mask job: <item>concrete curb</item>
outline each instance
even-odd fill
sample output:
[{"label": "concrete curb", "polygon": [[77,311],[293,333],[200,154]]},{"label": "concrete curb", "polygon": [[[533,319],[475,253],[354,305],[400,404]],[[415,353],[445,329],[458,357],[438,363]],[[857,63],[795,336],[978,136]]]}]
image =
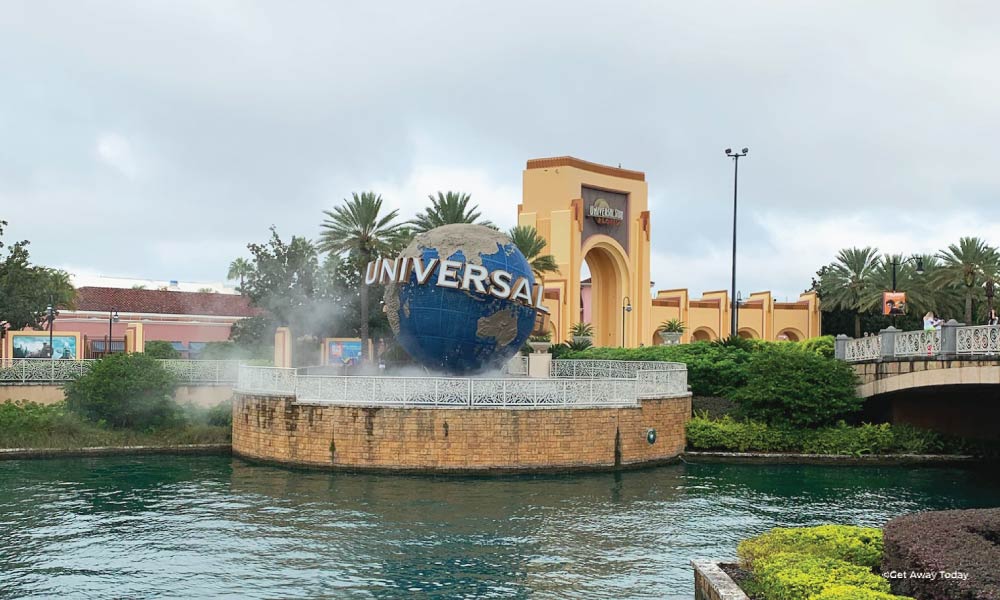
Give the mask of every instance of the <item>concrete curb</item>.
[{"label": "concrete curb", "polygon": [[695,600],[749,600],[749,598],[742,590],[721,568],[718,562],[707,560],[692,560],[691,564],[694,570],[695,592]]},{"label": "concrete curb", "polygon": [[133,446],[111,447],[61,448],[16,448],[0,449],[0,461],[5,460],[74,457],[158,454],[231,454],[231,443],[224,444],[202,444],[163,446]]},{"label": "concrete curb", "polygon": [[972,463],[984,460],[970,455],[927,455],[909,454],[887,455],[865,455],[859,456],[845,455],[782,453],[734,452],[685,452],[680,457],[687,462],[708,462],[792,464],[817,464],[855,466],[861,465],[880,466],[927,464],[939,464]]}]

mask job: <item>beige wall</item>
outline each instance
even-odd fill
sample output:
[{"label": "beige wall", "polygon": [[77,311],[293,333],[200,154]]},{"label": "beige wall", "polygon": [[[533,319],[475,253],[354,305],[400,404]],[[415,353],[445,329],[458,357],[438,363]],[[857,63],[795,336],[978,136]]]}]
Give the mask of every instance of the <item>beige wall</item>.
[{"label": "beige wall", "polygon": [[[685,425],[691,413],[690,395],[662,400],[643,400],[640,408],[548,409],[532,410],[518,409],[376,408],[297,404],[291,398],[236,395],[233,410],[233,452],[241,456],[285,463],[323,467],[359,469],[462,471],[519,471],[574,468],[610,468],[669,460],[682,452],[685,445]],[[649,428],[657,429],[657,441],[650,445],[645,439]]]}]

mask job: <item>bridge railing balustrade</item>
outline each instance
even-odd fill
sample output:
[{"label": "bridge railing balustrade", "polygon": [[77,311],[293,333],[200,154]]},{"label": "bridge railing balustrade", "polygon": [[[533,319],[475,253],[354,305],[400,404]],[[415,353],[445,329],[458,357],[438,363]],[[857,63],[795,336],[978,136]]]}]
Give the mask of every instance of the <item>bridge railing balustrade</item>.
[{"label": "bridge railing balustrade", "polygon": [[898,331],[891,328],[881,331],[878,335],[855,339],[844,336],[838,336],[835,345],[835,357],[849,362],[858,362],[922,357],[943,358],[971,358],[979,356],[1000,356],[1000,325],[967,326],[951,321],[938,330]]}]

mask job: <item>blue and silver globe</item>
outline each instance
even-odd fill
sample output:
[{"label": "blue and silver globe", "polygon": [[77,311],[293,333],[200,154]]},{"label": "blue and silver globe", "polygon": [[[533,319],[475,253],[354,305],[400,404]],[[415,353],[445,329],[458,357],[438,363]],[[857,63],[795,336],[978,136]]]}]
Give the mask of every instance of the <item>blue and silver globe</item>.
[{"label": "blue and silver globe", "polygon": [[[463,375],[501,368],[522,347],[534,328],[536,310],[524,304],[475,292],[435,286],[440,268],[439,264],[427,284],[419,285],[414,273],[406,284],[387,284],[385,292],[385,308],[389,322],[400,344],[414,360],[431,370]],[[416,236],[400,256],[419,257],[427,264],[433,259],[447,259],[484,266],[489,272],[504,270],[511,274],[514,281],[523,276],[534,286],[534,277],[528,261],[505,234],[480,225],[458,224],[443,226]]]}]

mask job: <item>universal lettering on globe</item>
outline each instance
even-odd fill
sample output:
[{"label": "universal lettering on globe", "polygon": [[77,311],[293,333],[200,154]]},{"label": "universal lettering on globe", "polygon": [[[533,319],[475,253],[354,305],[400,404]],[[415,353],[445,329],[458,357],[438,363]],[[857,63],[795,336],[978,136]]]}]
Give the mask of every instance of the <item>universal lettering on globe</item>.
[{"label": "universal lettering on globe", "polygon": [[[420,285],[432,284],[441,287],[473,292],[501,299],[509,299],[548,314],[549,310],[543,304],[543,287],[536,284],[533,291],[529,281],[524,277],[515,278],[512,274],[503,270],[488,271],[485,267],[454,260],[433,258],[425,262],[421,257],[404,257],[393,259],[379,258],[368,263],[365,275],[365,285],[395,283],[404,284],[409,283],[412,275],[416,275],[416,283]],[[437,276],[433,274],[438,267]]]},{"label": "universal lettering on globe", "polygon": [[377,258],[365,267],[365,285],[384,285],[383,308],[396,341],[416,362],[432,371],[462,375],[501,369],[523,346],[538,324],[539,316],[547,313],[542,286],[537,284],[529,262],[507,235],[496,230],[476,224],[451,224],[418,234],[398,256]]}]

